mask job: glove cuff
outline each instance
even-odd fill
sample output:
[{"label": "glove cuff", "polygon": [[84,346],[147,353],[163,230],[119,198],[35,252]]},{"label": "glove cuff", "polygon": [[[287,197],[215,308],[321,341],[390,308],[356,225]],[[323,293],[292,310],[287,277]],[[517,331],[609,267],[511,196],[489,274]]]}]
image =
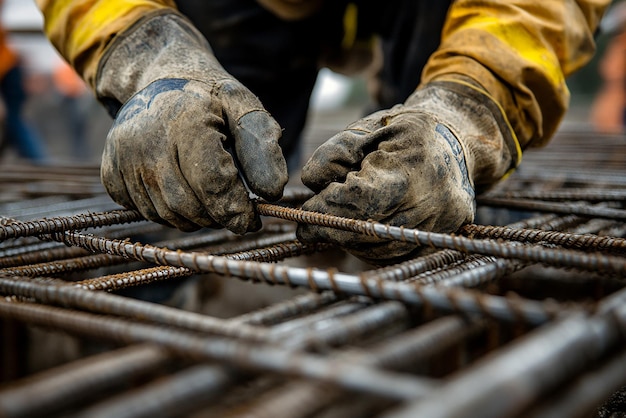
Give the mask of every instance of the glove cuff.
[{"label": "glove cuff", "polygon": [[521,160],[522,152],[516,137],[502,110],[494,100],[479,86],[470,81],[444,80],[432,81],[420,88],[407,99],[405,105],[432,115],[451,130],[463,147],[471,179],[478,193],[509,174],[517,167]]},{"label": "glove cuff", "polygon": [[96,95],[113,117],[120,107],[133,95],[158,79],[178,78],[202,80],[211,72],[226,72],[212,54],[209,44],[200,32],[183,16],[170,10],[159,10],[140,19],[127,29],[116,36],[107,49],[100,60],[96,76]]}]

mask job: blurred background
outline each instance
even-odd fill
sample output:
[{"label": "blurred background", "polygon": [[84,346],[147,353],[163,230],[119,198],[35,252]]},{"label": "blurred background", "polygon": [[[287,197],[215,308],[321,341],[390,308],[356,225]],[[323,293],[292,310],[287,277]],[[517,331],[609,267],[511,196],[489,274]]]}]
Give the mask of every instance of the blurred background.
[{"label": "blurred background", "polygon": [[[111,120],[70,68],[63,61],[42,33],[42,17],[33,0],[5,0],[1,12],[1,22],[7,33],[8,42],[19,55],[23,69],[26,98],[23,114],[24,119],[44,144],[49,161],[56,163],[90,164],[99,163],[103,141],[111,124]],[[571,106],[561,130],[623,132],[624,78],[626,74],[626,48],[620,40],[624,19],[624,1],[616,1],[605,19],[597,37],[598,52],[592,62],[568,80],[572,95]],[[361,115],[367,94],[364,79],[349,78],[323,69],[312,97],[311,118],[306,133],[305,158],[318,144]],[[0,160],[16,158],[17,152],[5,143],[0,154]]]},{"label": "blurred background", "polygon": [[[43,143],[44,162],[59,163],[93,164],[99,162],[103,141],[111,123],[110,118],[97,102],[82,81],[57,53],[42,32],[43,19],[33,0],[4,0],[0,13],[2,25],[6,33],[8,44],[18,55],[22,73],[24,92],[26,96],[21,115],[33,136]],[[16,149],[5,141],[0,156],[0,160],[12,160],[20,156]]]}]

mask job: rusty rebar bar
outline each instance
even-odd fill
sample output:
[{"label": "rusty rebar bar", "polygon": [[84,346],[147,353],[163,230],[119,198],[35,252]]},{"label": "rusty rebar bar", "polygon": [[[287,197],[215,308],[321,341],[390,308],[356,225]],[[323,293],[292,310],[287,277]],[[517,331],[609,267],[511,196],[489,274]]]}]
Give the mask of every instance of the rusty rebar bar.
[{"label": "rusty rebar bar", "polygon": [[577,201],[600,202],[616,201],[621,202],[626,202],[626,190],[622,189],[616,189],[579,188],[575,189],[543,190],[527,190],[507,191],[486,195],[486,197],[494,197],[508,199],[548,200],[563,201]]},{"label": "rusty rebar bar", "polygon": [[316,291],[331,290],[341,293],[402,301],[406,303],[419,305],[428,304],[440,309],[462,313],[479,313],[509,321],[527,321],[534,324],[542,323],[559,314],[564,308],[549,302],[539,302],[492,296],[466,290],[434,288],[426,288],[405,283],[390,282],[376,278],[358,276],[336,272],[252,262],[231,260],[225,257],[169,250],[148,245],[143,245],[68,232],[57,235],[56,239],[94,251],[162,265],[189,268],[197,272],[209,272],[236,277],[255,282],[306,287]]},{"label": "rusty rebar bar", "polygon": [[552,231],[547,231],[535,229],[516,229],[505,227],[472,224],[463,226],[460,232],[469,238],[476,239],[500,239],[508,241],[515,241],[525,243],[542,243],[560,246],[564,248],[581,250],[608,251],[622,253],[626,250],[626,239],[610,236],[601,236],[589,234],[573,234],[564,232]]},{"label": "rusty rebar bar", "polygon": [[181,267],[165,267],[160,266],[127,272],[102,276],[94,278],[81,280],[75,282],[76,285],[88,290],[111,291],[118,290],[139,285],[145,285],[153,282],[167,280],[175,278],[186,277],[192,276],[195,272],[187,268]]},{"label": "rusty rebar bar", "polygon": [[247,370],[273,372],[313,379],[352,390],[375,394],[393,399],[404,400],[413,399],[431,392],[436,386],[436,381],[398,373],[394,373],[342,360],[328,359],[321,356],[292,351],[277,345],[257,342],[250,344],[221,337],[204,338],[196,334],[113,318],[28,303],[0,301],[0,316],[14,319],[42,326],[52,326],[70,333],[107,339],[127,344],[150,342],[161,346],[184,357],[221,361]]},{"label": "rusty rebar bar", "polygon": [[88,399],[95,400],[101,391],[109,390],[132,379],[154,374],[170,361],[171,357],[166,351],[153,345],[143,344],[126,347],[75,361],[40,373],[21,380],[14,385],[0,389],[0,411],[3,417],[23,417],[44,416],[61,411],[65,408],[81,403]]},{"label": "rusty rebar bar", "polygon": [[260,325],[270,326],[290,318],[310,313],[321,307],[331,304],[339,300],[341,296],[331,291],[326,291],[318,293],[311,293],[303,295],[299,295],[291,299],[278,303],[269,306],[260,310],[251,312],[227,320],[232,323],[246,323]]},{"label": "rusty rebar bar", "polygon": [[519,245],[509,245],[492,240],[474,240],[458,236],[429,232],[401,227],[396,227],[369,221],[362,221],[281,207],[274,205],[258,204],[259,211],[263,214],[279,217],[293,221],[324,226],[359,233],[384,239],[410,242],[420,245],[437,248],[452,249],[468,253],[475,253],[505,258],[514,258],[523,261],[540,263],[558,267],[574,267],[584,270],[598,271],[619,276],[626,274],[626,262],[623,258],[566,250],[555,250],[541,246]]},{"label": "rusty rebar bar", "polygon": [[[86,279],[75,282],[79,286],[91,290],[112,291],[134,286],[181,277],[189,277],[197,272],[186,267],[176,267],[160,266]],[[238,248],[251,247],[260,242],[266,243],[275,242],[277,243],[265,248],[256,248],[233,254],[224,254],[225,257],[236,260],[271,262],[276,262],[286,258],[318,252],[328,246],[324,244],[303,244],[297,241],[282,242],[284,238],[291,238],[290,234],[288,237],[279,236],[261,241],[256,241],[243,245],[239,245]],[[26,275],[33,277],[44,275],[44,271],[32,267],[24,268]],[[11,271],[14,275],[20,271]],[[219,252],[227,250],[222,247]]]},{"label": "rusty rebar bar", "polygon": [[34,221],[27,221],[7,220],[4,218],[6,222],[0,226],[0,241],[12,238],[31,236],[44,235],[71,230],[79,230],[90,228],[143,221],[144,219],[138,212],[129,210],[118,210],[101,213],[93,213],[46,219],[42,219]]},{"label": "rusty rebar bar", "polygon": [[162,305],[101,292],[93,292],[60,280],[48,279],[36,279],[26,280],[22,277],[16,276],[4,276],[0,273],[0,293],[7,296],[13,295],[35,300],[41,303],[81,309],[92,312],[119,316],[136,319],[141,319],[159,324],[201,332],[206,332],[224,336],[236,337],[254,340],[262,340],[265,334],[263,330],[241,324],[237,325],[231,325],[219,319],[177,309]]},{"label": "rusty rebar bar", "polygon": [[214,365],[197,365],[177,372],[172,375],[150,382],[146,385],[131,392],[126,392],[102,401],[82,410],[74,415],[75,417],[94,418],[98,417],[105,418],[113,417],[118,418],[133,418],[163,416],[169,417],[184,416],[194,412],[199,405],[204,405],[217,400],[225,389],[234,384],[236,380],[228,369]]},{"label": "rusty rebar bar", "polygon": [[582,203],[565,203],[515,198],[510,198],[488,197],[485,196],[477,198],[478,204],[487,206],[530,211],[537,212],[546,212],[562,214],[573,214],[589,218],[603,218],[624,221],[626,220],[626,210],[609,207],[592,206]]}]

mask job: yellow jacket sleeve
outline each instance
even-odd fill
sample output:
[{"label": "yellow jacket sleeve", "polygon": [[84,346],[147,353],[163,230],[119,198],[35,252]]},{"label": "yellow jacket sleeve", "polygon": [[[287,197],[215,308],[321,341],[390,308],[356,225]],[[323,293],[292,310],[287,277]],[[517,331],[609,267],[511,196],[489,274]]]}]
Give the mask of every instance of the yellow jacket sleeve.
[{"label": "yellow jacket sleeve", "polygon": [[443,31],[440,47],[430,58],[422,74],[422,85],[434,79],[462,80],[465,76],[480,84],[501,107],[515,134],[521,147],[544,145],[555,132],[569,104],[569,92],[565,80],[572,73],[587,63],[595,51],[594,33],[610,0],[457,0],[451,5]]},{"label": "yellow jacket sleeve", "polygon": [[114,36],[148,14],[175,8],[174,0],[35,0],[44,17],[44,31],[54,46],[92,88],[95,88],[95,77],[99,61],[107,46]]}]

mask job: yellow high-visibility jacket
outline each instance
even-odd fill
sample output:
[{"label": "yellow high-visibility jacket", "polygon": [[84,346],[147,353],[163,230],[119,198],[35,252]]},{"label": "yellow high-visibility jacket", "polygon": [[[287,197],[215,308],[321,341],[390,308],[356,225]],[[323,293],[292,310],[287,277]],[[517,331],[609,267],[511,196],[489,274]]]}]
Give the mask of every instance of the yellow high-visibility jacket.
[{"label": "yellow high-visibility jacket", "polygon": [[[568,107],[569,92],[564,79],[588,62],[595,51],[594,32],[611,0],[455,0],[450,7],[438,50],[432,55],[422,73],[422,84],[435,79],[459,80],[459,75],[470,78],[479,83],[502,108],[522,148],[544,145],[555,132]],[[93,88],[99,61],[113,37],[143,16],[164,9],[176,9],[175,0],[36,0],[45,17],[45,32],[58,50]],[[316,11],[322,0],[256,0],[262,5],[284,19],[296,20]]]}]

